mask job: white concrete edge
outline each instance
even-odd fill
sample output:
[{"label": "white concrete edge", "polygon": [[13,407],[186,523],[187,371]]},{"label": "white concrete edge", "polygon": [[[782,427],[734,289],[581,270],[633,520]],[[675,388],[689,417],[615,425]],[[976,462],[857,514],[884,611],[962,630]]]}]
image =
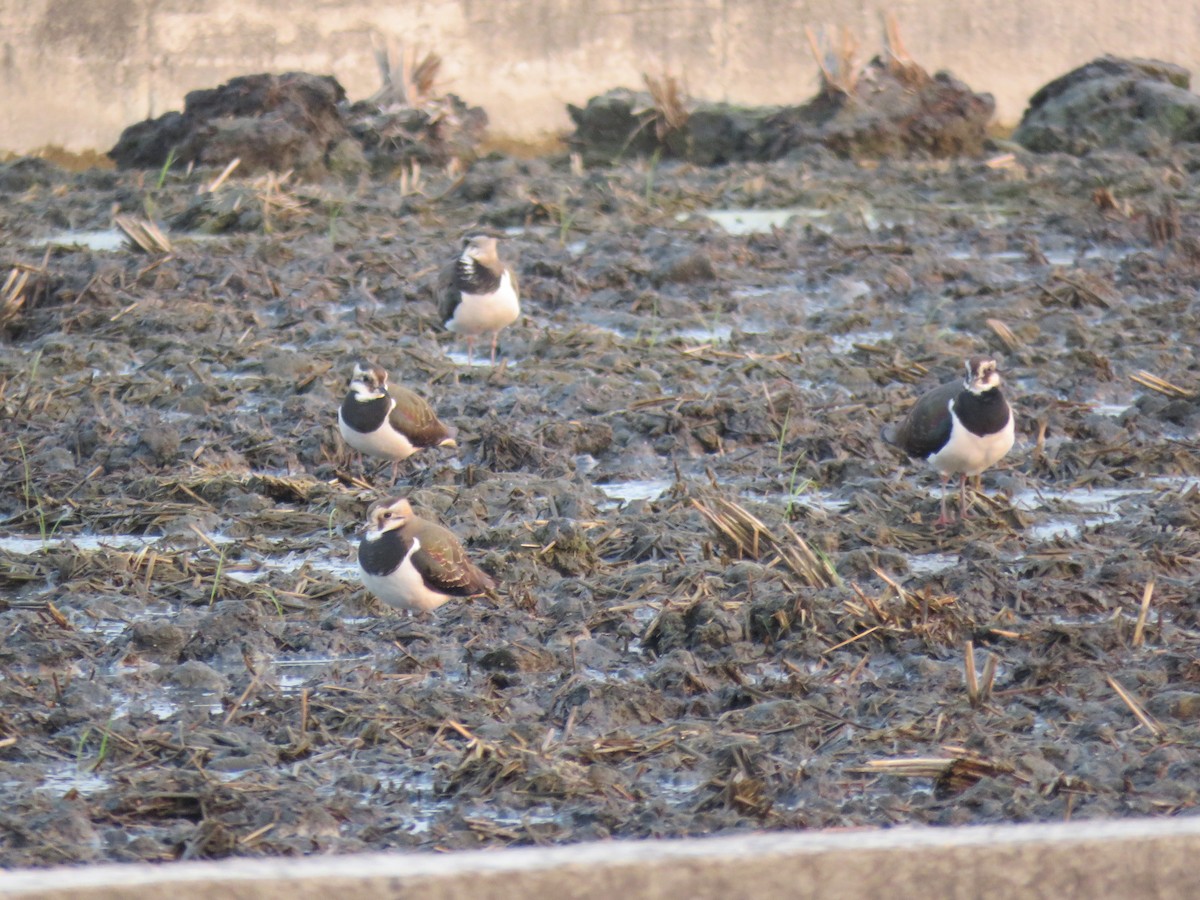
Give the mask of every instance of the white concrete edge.
[{"label": "white concrete edge", "polygon": [[206,884],[212,890],[263,881],[277,889],[288,883],[321,882],[330,887],[380,880],[406,881],[506,874],[636,866],[651,862],[659,865],[699,858],[711,862],[722,857],[744,864],[756,858],[813,857],[832,852],[862,853],[900,851],[907,855],[929,850],[984,848],[995,852],[1037,843],[1069,855],[1073,844],[1142,844],[1165,840],[1195,840],[1200,857],[1200,817],[984,826],[926,827],[748,834],[707,838],[620,840],[569,845],[444,853],[400,852],[318,856],[299,858],[236,858],[202,862],[111,864],[0,872],[0,898],[71,892],[86,898],[90,892],[181,888]]}]

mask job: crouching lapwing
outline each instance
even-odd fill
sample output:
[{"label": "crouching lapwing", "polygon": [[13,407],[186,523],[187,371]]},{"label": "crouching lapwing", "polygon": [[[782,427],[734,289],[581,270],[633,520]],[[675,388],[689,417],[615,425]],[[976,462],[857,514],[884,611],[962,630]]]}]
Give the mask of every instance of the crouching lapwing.
[{"label": "crouching lapwing", "polygon": [[426,612],[433,610],[454,597],[463,598],[491,592],[496,588],[493,579],[469,560],[462,545],[450,530],[416,516],[409,501],[402,497],[379,500],[369,508],[358,552],[358,560],[364,585],[385,604],[402,610]]}]

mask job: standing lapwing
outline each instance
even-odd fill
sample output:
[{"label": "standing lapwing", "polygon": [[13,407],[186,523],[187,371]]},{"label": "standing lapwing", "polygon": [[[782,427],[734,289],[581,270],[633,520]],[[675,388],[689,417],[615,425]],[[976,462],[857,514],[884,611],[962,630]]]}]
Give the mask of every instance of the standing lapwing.
[{"label": "standing lapwing", "polygon": [[498,335],[501,330],[516,321],[520,313],[518,280],[516,274],[500,259],[497,238],[482,234],[472,234],[465,238],[462,251],[442,272],[438,285],[440,317],[446,329],[465,336],[468,364],[472,363],[475,339],[480,335],[491,335],[491,363],[495,364]]},{"label": "standing lapwing", "polygon": [[924,459],[941,475],[942,487],[940,526],[948,523],[945,498],[947,482],[952,475],[960,475],[960,519],[966,516],[966,478],[981,473],[1004,457],[1014,444],[1014,417],[1001,389],[1001,379],[994,358],[972,357],[965,362],[966,375],[964,380],[947,383],[924,394],[915,404],[891,441],[910,457]]},{"label": "standing lapwing", "polygon": [[363,454],[393,461],[392,479],[394,484],[399,462],[421,449],[437,446],[456,447],[456,428],[442,423],[428,403],[412,391],[400,386],[389,387],[387,371],[375,363],[360,362],[355,365],[349,390],[338,412],[339,431],[349,446]]},{"label": "standing lapwing", "polygon": [[496,587],[492,578],[473,564],[455,535],[443,526],[416,517],[407,498],[391,498],[377,501],[368,510],[364,536],[359,545],[358,560],[364,585],[386,605],[411,611],[432,611],[453,597],[464,598],[493,591]]}]

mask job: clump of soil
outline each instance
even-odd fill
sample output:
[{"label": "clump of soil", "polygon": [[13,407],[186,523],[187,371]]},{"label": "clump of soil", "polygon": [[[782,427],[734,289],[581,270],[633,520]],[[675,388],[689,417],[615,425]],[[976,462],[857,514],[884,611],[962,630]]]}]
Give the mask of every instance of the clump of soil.
[{"label": "clump of soil", "polygon": [[996,108],[991,94],[978,94],[946,71],[932,76],[916,64],[891,57],[875,57],[850,85],[841,86],[827,81],[821,93],[804,106],[782,110],[764,123],[766,133],[773,135],[767,142],[766,158],[779,158],[798,148],[818,143],[839,155],[856,158],[874,158],[920,156],[936,157],[978,156],[983,152],[987,128]]},{"label": "clump of soil", "polygon": [[[1195,300],[1200,192],[1179,174],[1200,163],[1187,145],[1162,164],[1124,153],[1094,154],[1084,169],[1069,158],[962,160],[952,167],[902,160],[871,170],[818,149],[782,162],[707,167],[635,161],[577,174],[567,159],[479,161],[461,175],[431,170],[419,186],[390,179],[303,185],[233,177],[209,192],[217,170],[69,174],[50,166],[0,165],[0,270],[30,273],[0,347],[0,621],[0,865],[482,847],[776,829],[1034,821],[1185,813],[1197,804],[1200,674],[1197,411],[1200,317]],[[926,388],[959,375],[964,355],[998,354],[1018,420],[1018,445],[971,496],[972,518],[939,531],[937,476],[902,459],[879,436]],[[406,494],[419,511],[451,528],[500,585],[499,593],[412,619],[382,608],[359,585],[354,548],[367,505],[382,495]],[[500,228],[522,284],[523,318],[502,333],[499,366],[466,366],[436,316],[436,273],[479,221]],[[392,485],[390,464],[363,463],[339,442],[335,413],[356,359],[375,358],[458,428],[459,449],[414,455]],[[144,252],[107,241],[115,212],[179,221],[202,189],[219,205],[259,211],[233,234],[170,231],[171,253]]]},{"label": "clump of soil", "polygon": [[212,89],[193,91],[186,96],[184,112],[171,112],[126,128],[108,155],[122,168],[159,168],[175,164],[223,167],[237,158],[242,174],[291,170],[301,179],[313,180],[371,172],[383,176],[415,162],[441,166],[470,155],[482,139],[488,118],[481,109],[469,107],[453,94],[441,96],[430,93],[432,76],[426,78],[425,91],[411,100],[402,92],[386,88],[370,99],[348,105],[344,89],[334,78],[303,73],[243,75]]},{"label": "clump of soil", "polygon": [[1190,91],[1190,73],[1181,66],[1156,60],[1122,58],[1106,55],[1079,67],[1043,86],[1032,98],[1013,139],[1035,152],[1065,152],[1080,156],[1095,150],[1116,148],[1163,156],[1177,142],[1200,142],[1200,97]]},{"label": "clump of soil", "polygon": [[647,92],[616,89],[589,100],[585,107],[568,106],[577,130],[567,141],[590,164],[608,162],[628,156],[660,155],[708,165],[738,161],[779,159],[804,148],[824,147],[841,156],[856,158],[977,156],[983,152],[987,128],[995,109],[991,94],[978,94],[947,72],[931,75],[906,56],[893,29],[889,33],[889,50],[861,68],[854,62],[852,46],[822,63],[822,88],[818,95],[803,105],[783,107],[750,107],[702,102],[684,97],[674,79],[646,79]]}]

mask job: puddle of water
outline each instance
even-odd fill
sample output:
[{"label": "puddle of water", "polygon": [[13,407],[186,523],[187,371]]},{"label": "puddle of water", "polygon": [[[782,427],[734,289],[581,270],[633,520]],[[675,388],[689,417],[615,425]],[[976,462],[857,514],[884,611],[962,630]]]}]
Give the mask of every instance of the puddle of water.
[{"label": "puddle of water", "polygon": [[82,795],[88,795],[107,789],[110,785],[109,779],[105,776],[94,772],[82,771],[73,763],[67,763],[48,770],[44,773],[38,790],[60,797],[73,790]]},{"label": "puddle of water", "polygon": [[[743,235],[768,232],[774,227],[786,227],[792,219],[800,219],[807,223],[816,225],[816,221],[829,215],[828,211],[813,208],[794,207],[777,209],[715,209],[698,213],[714,222],[731,235]],[[677,221],[685,221],[691,214],[677,215]]]},{"label": "puddle of water", "polygon": [[1134,407],[1130,404],[1119,404],[1097,403],[1092,405],[1091,411],[1096,414],[1116,418],[1121,416]]},{"label": "puddle of water", "polygon": [[[177,715],[182,705],[161,695],[165,692],[174,691],[170,686],[156,685],[145,696],[134,696],[120,692],[114,693],[114,699],[120,698],[113,714],[113,718],[123,718],[135,712],[145,711],[154,715],[158,721],[165,721]],[[224,712],[219,698],[215,693],[206,692],[208,698],[206,702],[210,714]],[[202,704],[191,703],[187,706],[197,706]]]},{"label": "puddle of water", "polygon": [[1089,516],[1077,519],[1054,518],[1040,522],[1027,528],[1025,533],[1034,541],[1043,542],[1061,538],[1072,539],[1080,535],[1084,529],[1097,525],[1109,523],[1119,519],[1119,515],[1115,513],[1106,513],[1101,515]]},{"label": "puddle of water", "polygon": [[694,327],[677,329],[667,332],[665,336],[695,343],[719,343],[726,342],[730,339],[733,329],[731,325],[716,325],[709,327]]},{"label": "puddle of water", "polygon": [[[128,250],[131,246],[125,234],[116,228],[91,230],[69,230],[57,233],[33,242],[33,246],[45,247],[80,248],[96,252],[112,252]],[[187,233],[169,234],[171,242],[190,241],[196,242],[216,240],[221,236],[214,235]]]},{"label": "puddle of water", "polygon": [[1044,252],[1044,256],[1050,265],[1059,266],[1073,265],[1080,261],[1084,261],[1101,259],[1116,262],[1122,261],[1137,251],[1137,248],[1129,247],[1092,247],[1080,254],[1076,251],[1061,250]]},{"label": "puddle of water", "polygon": [[125,621],[112,619],[93,619],[87,616],[77,616],[72,624],[80,632],[100,635],[107,641],[111,641],[125,632],[130,625]]},{"label": "puddle of water", "polygon": [[272,573],[293,574],[305,567],[330,575],[339,580],[357,581],[359,577],[359,569],[356,561],[348,561],[334,557],[331,553],[323,551],[294,551],[281,557],[258,557],[248,563],[243,562],[224,571],[224,577],[243,584],[252,584],[265,580]]},{"label": "puddle of water", "polygon": [[[1032,620],[1048,624],[1069,627],[1094,627],[1114,624],[1120,618],[1131,624],[1136,623],[1139,617],[1137,613],[1126,610],[1116,609],[1106,612],[1075,614],[1062,614],[1056,613],[1041,615],[1034,614],[1028,617]],[[1155,618],[1162,614],[1155,614]]]},{"label": "puddle of water", "polygon": [[794,493],[780,493],[762,494],[751,491],[744,491],[743,495],[756,501],[782,505],[785,509],[789,506],[803,506],[811,510],[835,513],[843,511],[850,505],[850,501],[835,496],[828,492],[809,487]]},{"label": "puddle of water", "polygon": [[950,568],[958,563],[958,555],[949,553],[930,553],[921,555],[911,554],[905,555],[912,575],[927,576],[937,574]]},{"label": "puddle of water", "polygon": [[[490,345],[485,345],[477,348],[472,359],[469,363],[465,350],[454,349],[445,351],[445,357],[458,366],[476,368],[489,368],[493,366],[490,360]],[[509,370],[517,369],[519,362],[509,359],[506,364]],[[504,358],[498,355],[496,366],[499,366]]]},{"label": "puddle of water", "polygon": [[312,674],[299,672],[288,672],[280,675],[277,682],[279,690],[283,693],[296,693],[312,678]]},{"label": "puddle of water", "polygon": [[1136,496],[1143,496],[1153,492],[1143,488],[1105,488],[1061,490],[1047,488],[1021,491],[1014,494],[1011,501],[1014,508],[1029,511],[1044,510],[1048,503],[1069,505],[1080,513],[1073,516],[1068,512],[1060,511],[1050,517],[1036,522],[1026,529],[1027,536],[1036,542],[1049,541],[1058,538],[1074,539],[1086,528],[1117,521],[1120,517],[1117,507],[1122,502]]},{"label": "puddle of water", "polygon": [[847,353],[854,349],[854,345],[876,345],[885,341],[890,341],[894,339],[894,332],[890,331],[856,331],[838,335],[829,336],[832,348],[836,353]]},{"label": "puddle of water", "polygon": [[948,259],[959,261],[972,260],[984,260],[1009,262],[1022,260],[1026,258],[1026,253],[1018,251],[1003,251],[981,254],[971,249],[954,249],[945,254]]},{"label": "puddle of water", "polygon": [[41,537],[23,536],[0,537],[0,551],[5,551],[15,555],[29,555],[47,549],[53,549],[66,545],[85,551],[95,551],[103,548],[133,552],[160,540],[160,536],[73,534],[47,537],[44,541]]},{"label": "puddle of water", "polygon": [[1192,476],[1162,476],[1149,479],[1155,486],[1160,488],[1165,492],[1183,494],[1200,484],[1200,478]]},{"label": "puddle of water", "polygon": [[611,499],[621,502],[628,502],[636,500],[654,500],[660,498],[674,483],[668,479],[646,479],[620,482],[598,484],[594,486]]},{"label": "puddle of water", "polygon": [[369,655],[350,657],[325,657],[274,659],[274,665],[278,670],[276,685],[282,693],[297,693],[315,679],[323,678],[328,674],[327,670],[332,666],[345,663],[359,663],[368,662],[375,658]]},{"label": "puddle of water", "polygon": [[[1076,250],[1060,249],[1043,251],[1047,264],[1055,266],[1070,266],[1080,262],[1100,259],[1119,262],[1135,252],[1137,248],[1125,247],[1110,248],[1092,247],[1081,253]],[[949,259],[959,261],[972,260],[1006,262],[1021,262],[1027,260],[1027,254],[1023,251],[1001,251],[981,254],[969,248],[963,249],[950,250],[945,256]]]},{"label": "puddle of water", "polygon": [[1036,490],[1023,490],[1014,494],[1011,501],[1014,508],[1029,511],[1041,509],[1049,501],[1069,504],[1085,511],[1094,511],[1113,512],[1112,507],[1125,500],[1135,496],[1147,494],[1153,492],[1144,488],[1117,488],[1084,488],[1061,490],[1047,488]]},{"label": "puddle of water", "polygon": [[125,234],[116,229],[104,229],[89,231],[77,231],[69,230],[50,236],[38,243],[42,246],[69,247],[80,247],[94,251],[109,252],[123,249],[126,245],[127,240]]}]

